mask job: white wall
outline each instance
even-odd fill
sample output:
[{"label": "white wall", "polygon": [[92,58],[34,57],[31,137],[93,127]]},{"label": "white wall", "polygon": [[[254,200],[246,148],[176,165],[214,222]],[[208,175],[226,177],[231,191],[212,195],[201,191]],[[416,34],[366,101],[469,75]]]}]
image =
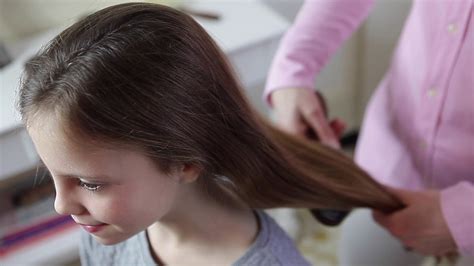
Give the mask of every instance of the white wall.
[{"label": "white wall", "polygon": [[[13,41],[26,36],[43,31],[49,28],[64,25],[68,25],[74,23],[79,17],[87,15],[92,12],[111,5],[127,2],[142,2],[146,0],[0,0],[0,40]],[[172,6],[177,6],[184,0],[148,0],[150,2],[166,4]]]}]

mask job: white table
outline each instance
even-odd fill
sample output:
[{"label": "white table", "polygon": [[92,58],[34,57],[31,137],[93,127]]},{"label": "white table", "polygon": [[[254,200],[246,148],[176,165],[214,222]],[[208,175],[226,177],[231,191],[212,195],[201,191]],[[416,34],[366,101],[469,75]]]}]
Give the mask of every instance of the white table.
[{"label": "white table", "polygon": [[[288,26],[288,22],[262,3],[255,1],[211,1],[193,3],[191,7],[196,10],[210,11],[219,14],[221,19],[216,21],[196,18],[221,47],[230,60],[243,84],[251,101],[260,111],[264,111],[264,105],[261,101],[262,88],[256,86],[261,86],[266,76],[271,60],[276,49],[280,38]],[[0,189],[13,181],[12,176],[34,167],[38,161],[38,157],[30,140],[23,128],[18,115],[15,110],[16,93],[23,64],[32,55],[45,43],[58,33],[61,29],[57,29],[39,35],[20,45],[28,47],[12,63],[0,71]],[[78,229],[73,229],[39,243],[20,250],[5,258],[0,259],[0,264],[4,265],[15,264],[58,264],[77,257],[78,239]]]}]

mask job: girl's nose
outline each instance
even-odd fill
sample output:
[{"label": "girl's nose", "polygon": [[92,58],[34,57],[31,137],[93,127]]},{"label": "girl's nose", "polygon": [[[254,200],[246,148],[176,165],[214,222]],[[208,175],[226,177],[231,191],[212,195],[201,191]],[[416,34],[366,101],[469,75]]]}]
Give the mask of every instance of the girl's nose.
[{"label": "girl's nose", "polygon": [[56,189],[56,196],[55,198],[54,207],[57,213],[63,215],[79,215],[84,212],[84,208],[76,198],[74,191],[70,189],[69,190],[65,187],[60,187],[62,186],[55,185]]}]

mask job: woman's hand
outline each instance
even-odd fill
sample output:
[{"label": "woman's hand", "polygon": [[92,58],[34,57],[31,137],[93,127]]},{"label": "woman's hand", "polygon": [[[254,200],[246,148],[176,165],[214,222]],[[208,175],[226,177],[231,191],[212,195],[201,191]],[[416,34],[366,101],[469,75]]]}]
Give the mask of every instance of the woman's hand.
[{"label": "woman's hand", "polygon": [[442,213],[440,201],[440,192],[435,190],[413,191],[392,188],[388,188],[389,192],[400,199],[406,206],[404,209],[389,214],[385,214],[377,211],[373,211],[373,216],[376,222],[388,230],[394,236],[398,239],[407,247],[422,254],[440,256],[456,252],[457,248]]},{"label": "woman's hand", "polygon": [[311,90],[303,88],[285,88],[274,91],[271,96],[273,109],[275,112],[277,125],[283,130],[289,133],[303,137],[310,137],[313,132],[322,143],[337,149],[340,148],[339,139],[345,128],[345,123],[338,119],[332,120],[330,123],[327,118],[327,112],[324,100],[320,94]]}]

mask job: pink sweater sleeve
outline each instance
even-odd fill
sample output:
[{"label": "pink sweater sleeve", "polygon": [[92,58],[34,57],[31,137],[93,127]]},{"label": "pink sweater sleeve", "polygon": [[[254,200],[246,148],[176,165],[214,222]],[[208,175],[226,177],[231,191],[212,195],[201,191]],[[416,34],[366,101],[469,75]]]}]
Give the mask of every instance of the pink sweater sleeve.
[{"label": "pink sweater sleeve", "polygon": [[452,234],[461,254],[469,256],[474,256],[474,184],[467,182],[462,182],[441,191],[441,205],[444,217]]},{"label": "pink sweater sleeve", "polygon": [[314,88],[314,76],[319,73],[322,68],[330,57],[336,50],[350,35],[367,15],[373,3],[373,0],[306,0],[299,12],[294,23],[286,33],[281,42],[269,72],[263,98],[270,103],[270,94],[275,90],[287,87]]}]

